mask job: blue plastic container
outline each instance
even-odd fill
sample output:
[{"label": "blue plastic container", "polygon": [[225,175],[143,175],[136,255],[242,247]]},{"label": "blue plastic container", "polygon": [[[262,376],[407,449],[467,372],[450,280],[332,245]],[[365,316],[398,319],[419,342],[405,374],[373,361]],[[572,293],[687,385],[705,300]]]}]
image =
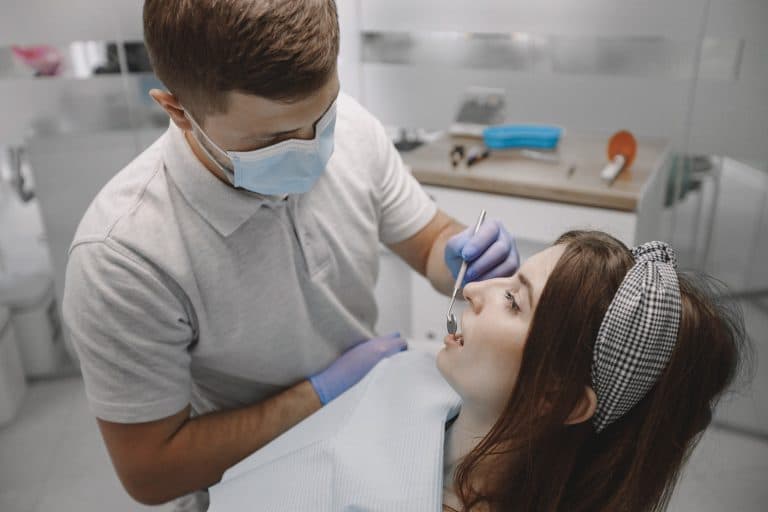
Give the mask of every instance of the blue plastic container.
[{"label": "blue plastic container", "polygon": [[562,133],[562,128],[554,126],[540,125],[514,125],[499,125],[486,128],[483,132],[484,145],[493,150],[523,148],[546,149],[555,149]]}]

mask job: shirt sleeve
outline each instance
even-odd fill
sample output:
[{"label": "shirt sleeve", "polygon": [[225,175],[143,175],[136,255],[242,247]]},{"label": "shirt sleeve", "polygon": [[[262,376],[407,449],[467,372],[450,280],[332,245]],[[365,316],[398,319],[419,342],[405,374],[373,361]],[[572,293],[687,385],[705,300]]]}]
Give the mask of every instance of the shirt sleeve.
[{"label": "shirt sleeve", "polygon": [[114,242],[108,240],[78,244],[70,251],[62,309],[65,328],[79,358],[90,408],[98,418],[112,422],[129,423],[152,421],[175,414],[189,404],[191,395],[190,346],[196,337],[190,316],[162,273],[136,255]]},{"label": "shirt sleeve", "polygon": [[375,121],[375,135],[378,154],[378,166],[377,171],[381,173],[378,182],[380,186],[380,204],[381,212],[379,228],[380,241],[385,244],[393,244],[404,240],[414,235],[428,224],[437,212],[437,206],[424,190],[405,165],[400,155],[387,135],[385,130],[379,122]]}]

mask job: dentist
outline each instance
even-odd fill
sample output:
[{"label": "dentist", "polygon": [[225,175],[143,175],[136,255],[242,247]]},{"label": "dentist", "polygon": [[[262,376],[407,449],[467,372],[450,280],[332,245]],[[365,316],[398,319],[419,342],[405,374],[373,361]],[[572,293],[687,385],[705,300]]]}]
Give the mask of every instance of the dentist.
[{"label": "dentist", "polygon": [[139,502],[156,505],[177,498],[177,510],[204,510],[208,504],[205,489],[220,480],[224,471],[320,408],[357,382],[381,359],[407,348],[400,335],[377,336],[374,329],[377,314],[373,291],[377,279],[379,243],[383,243],[446,294],[463,259],[470,262],[467,281],[514,274],[519,262],[513,238],[497,221],[487,221],[476,236],[437,209],[406,169],[379,122],[351,98],[340,93],[336,65],[340,37],[334,0],[146,0],[144,7],[144,33],[154,70],[167,89],[149,93],[171,118],[167,132],[118,173],[98,194],[83,217],[70,249],[63,307],[64,323],[80,359],[88,400],[117,473],[128,493]]}]

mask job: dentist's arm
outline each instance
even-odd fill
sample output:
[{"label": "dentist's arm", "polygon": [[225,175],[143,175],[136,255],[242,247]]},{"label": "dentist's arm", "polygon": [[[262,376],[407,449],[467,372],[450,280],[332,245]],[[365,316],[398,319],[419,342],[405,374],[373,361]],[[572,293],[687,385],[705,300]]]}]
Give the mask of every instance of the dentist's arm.
[{"label": "dentist's arm", "polygon": [[124,424],[98,420],[100,430],[117,473],[126,491],[137,501],[146,505],[158,505],[199,489],[204,489],[218,482],[225,470],[238,462],[320,408],[321,402],[309,381],[303,381],[293,387],[260,403],[241,409],[216,412],[189,419],[189,406],[169,417],[146,423]]},{"label": "dentist's arm", "polygon": [[395,333],[364,341],[347,350],[327,368],[283,392],[257,404],[240,409],[216,412],[189,418],[189,406],[169,417],[146,423],[124,424],[98,420],[99,427],[117,473],[126,490],[135,500],[148,505],[157,505],[191,492],[209,487],[220,480],[224,471],[301,421],[361,380],[381,359],[406,349],[406,341]]},{"label": "dentist's arm", "polygon": [[466,228],[439,209],[430,222],[416,234],[404,241],[389,245],[390,249],[404,260],[416,271],[427,278],[435,289],[444,294],[451,294],[455,278],[446,264],[444,257],[446,245],[449,239]]}]

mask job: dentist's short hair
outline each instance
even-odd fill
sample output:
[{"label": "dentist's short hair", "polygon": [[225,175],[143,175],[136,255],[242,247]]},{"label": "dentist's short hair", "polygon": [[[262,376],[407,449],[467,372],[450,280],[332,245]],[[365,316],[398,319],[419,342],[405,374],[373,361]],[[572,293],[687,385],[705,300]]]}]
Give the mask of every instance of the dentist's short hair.
[{"label": "dentist's short hair", "polygon": [[143,13],[145,41],[155,73],[164,84],[192,113],[202,119],[208,114],[227,112],[227,92],[236,91],[278,101],[292,102],[306,98],[326,84],[335,72],[339,46],[338,14],[334,0],[145,0]]}]

